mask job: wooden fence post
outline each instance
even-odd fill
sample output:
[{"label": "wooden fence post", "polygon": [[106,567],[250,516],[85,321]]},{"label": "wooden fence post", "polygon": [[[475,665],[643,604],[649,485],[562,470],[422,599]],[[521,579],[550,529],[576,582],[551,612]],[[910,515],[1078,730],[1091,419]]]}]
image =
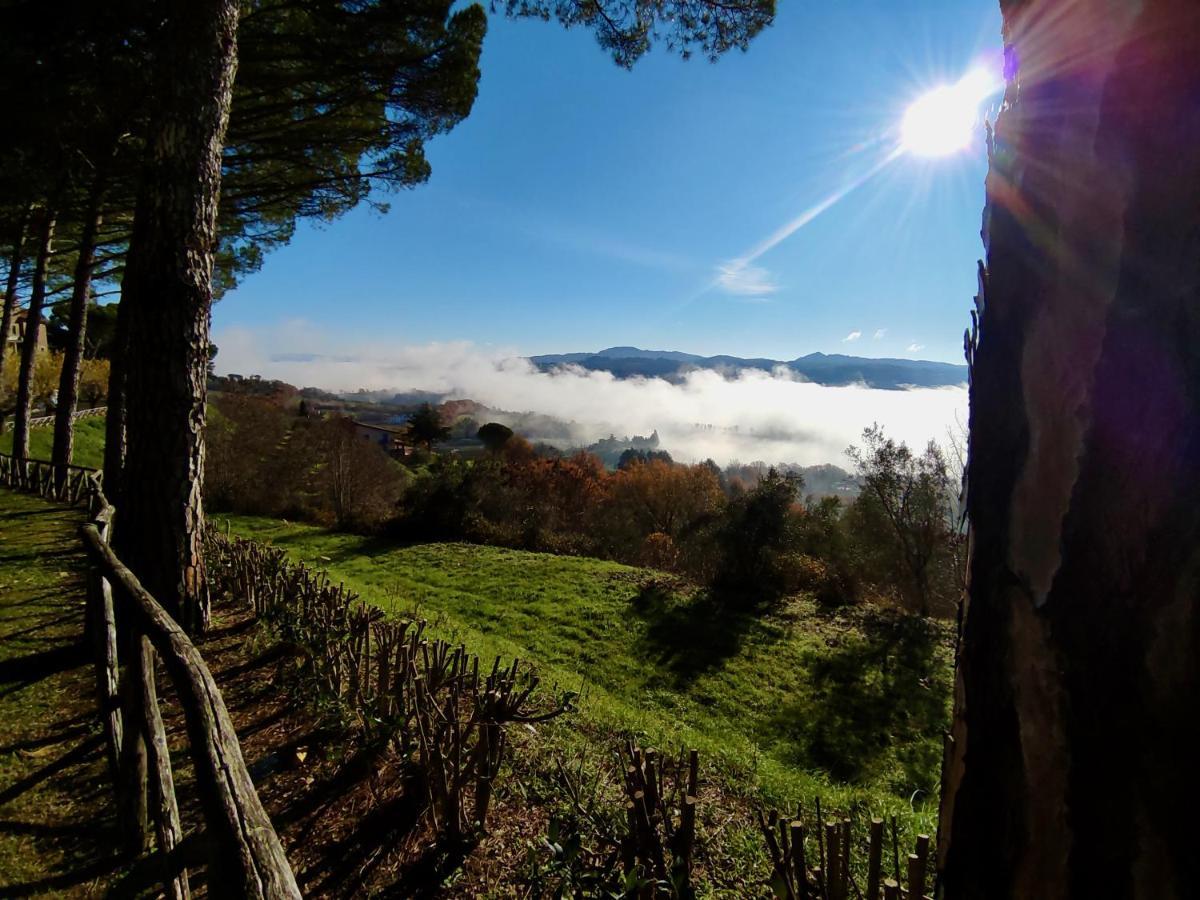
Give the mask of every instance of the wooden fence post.
[{"label": "wooden fence post", "polygon": [[[188,636],[101,539],[95,525],[87,524],[81,529],[87,548],[121,586],[123,609],[139,619],[139,626],[160,654],[184,711],[197,787],[210,839],[209,896],[285,900],[302,896],[276,832],[259,799],[245,765],[238,739],[219,689],[203,659]],[[126,735],[126,746],[133,742]]]},{"label": "wooden fence post", "polygon": [[135,859],[149,850],[151,845],[147,801],[147,755],[143,729],[140,725],[144,719],[140,642],[140,636],[129,615],[123,611],[119,632],[120,658],[126,662],[121,666],[119,691],[123,726],[118,797],[123,841],[128,855]]},{"label": "wooden fence post", "polygon": [[158,704],[155,681],[155,653],[147,637],[141,635],[138,640],[140,661],[138,666],[141,678],[143,723],[149,768],[153,776],[151,782],[158,849],[167,868],[163,882],[172,900],[188,900],[190,893],[186,869],[181,868],[177,873],[171,871],[170,853],[182,840],[183,836],[170,762],[169,748]]},{"label": "wooden fence post", "polygon": [[121,784],[121,769],[123,729],[121,708],[116,625],[110,584],[95,567],[89,575],[87,616],[90,622],[95,665],[97,695],[105,732],[107,757],[114,786]]},{"label": "wooden fence post", "polygon": [[870,827],[867,890],[864,900],[878,900],[879,894],[881,874],[883,841],[883,820],[879,818],[872,818]]}]

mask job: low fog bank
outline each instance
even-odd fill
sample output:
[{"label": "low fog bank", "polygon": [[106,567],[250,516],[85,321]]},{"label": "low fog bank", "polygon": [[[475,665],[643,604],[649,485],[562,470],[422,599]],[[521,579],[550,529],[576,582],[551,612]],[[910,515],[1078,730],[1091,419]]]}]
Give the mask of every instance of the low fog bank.
[{"label": "low fog bank", "polygon": [[966,388],[884,390],[855,386],[825,386],[803,381],[782,367],[773,373],[745,370],[732,379],[707,369],[689,373],[681,383],[639,378],[620,380],[609,373],[566,367],[546,373],[508,351],[463,342],[403,346],[359,344],[331,348],[329,339],[303,323],[291,323],[267,335],[241,328],[227,328],[216,334],[218,372],[248,374],[339,392],[361,390],[426,391],[454,399],[470,399],[496,409],[543,414],[570,424],[527,435],[559,445],[583,446],[610,435],[620,437],[658,433],[661,447],[682,463],[711,458],[723,465],[732,461],[846,465],[845,447],[858,442],[863,428],[877,421],[890,435],[919,447],[931,438],[943,443],[956,420],[966,421]]}]

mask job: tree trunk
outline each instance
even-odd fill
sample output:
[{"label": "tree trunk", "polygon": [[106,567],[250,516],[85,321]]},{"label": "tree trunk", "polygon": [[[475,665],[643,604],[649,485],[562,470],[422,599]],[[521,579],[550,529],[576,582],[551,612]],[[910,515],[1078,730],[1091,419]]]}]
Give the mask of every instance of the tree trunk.
[{"label": "tree trunk", "polygon": [[22,344],[14,424],[13,455],[21,461],[29,458],[29,422],[32,404],[32,383],[38,347],[38,336],[41,331],[41,313],[45,296],[45,285],[48,262],[51,254],[57,214],[47,208],[41,212],[38,230],[38,253],[34,271],[29,305],[27,309],[26,326]]},{"label": "tree trunk", "polygon": [[104,456],[104,492],[110,504],[119,508],[122,504],[122,484],[124,472],[126,441],[125,399],[127,390],[125,372],[126,363],[129,353],[129,308],[122,298],[118,305],[114,338],[110,358],[110,369],[107,393]]},{"label": "tree trunk", "polygon": [[202,631],[208,621],[208,603],[201,547],[203,521],[201,498],[211,285],[223,138],[228,119],[236,60],[237,0],[175,0],[171,5],[157,85],[159,104],[138,200],[127,263],[122,303],[129,304],[129,352],[125,355],[127,440],[120,521],[116,531],[120,555],[148,588],[191,632]]},{"label": "tree trunk", "polygon": [[[23,261],[23,247],[32,206],[26,206],[18,222],[14,235],[13,251],[10,259],[2,315],[0,319],[0,379],[3,375],[8,341],[7,340],[12,324],[12,319],[16,306],[20,272]],[[0,411],[0,424],[3,420],[3,415]]]},{"label": "tree trunk", "polygon": [[79,243],[69,314],[69,341],[63,356],[57,400],[52,460],[55,470],[56,485],[60,493],[66,480],[73,453],[73,420],[77,405],[81,366],[85,348],[88,301],[94,264],[96,234],[101,222],[100,202],[103,190],[103,176],[97,174],[90,192]]},{"label": "tree trunk", "polygon": [[1200,875],[1189,819],[1200,793],[1200,770],[1194,759],[1200,729],[1193,705],[1200,682],[1200,238],[1195,224],[1200,201],[1200,9],[1194,1],[1008,0],[1002,3],[1009,85],[994,135],[983,232],[988,264],[981,274],[979,331],[969,341],[971,421],[968,490],[971,550],[969,598],[963,612],[953,726],[947,749],[939,842],[940,888],[946,898],[1173,898],[1195,895]]}]

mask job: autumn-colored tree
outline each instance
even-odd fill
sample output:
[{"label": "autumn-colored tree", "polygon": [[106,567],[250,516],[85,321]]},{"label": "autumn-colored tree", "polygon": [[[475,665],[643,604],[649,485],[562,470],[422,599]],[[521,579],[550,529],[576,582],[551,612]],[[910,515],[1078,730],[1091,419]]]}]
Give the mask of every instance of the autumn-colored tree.
[{"label": "autumn-colored tree", "polygon": [[637,461],[615,473],[612,501],[623,509],[642,536],[657,532],[676,538],[695,522],[714,513],[723,501],[720,485],[709,468],[702,466],[677,465],[659,458]]}]

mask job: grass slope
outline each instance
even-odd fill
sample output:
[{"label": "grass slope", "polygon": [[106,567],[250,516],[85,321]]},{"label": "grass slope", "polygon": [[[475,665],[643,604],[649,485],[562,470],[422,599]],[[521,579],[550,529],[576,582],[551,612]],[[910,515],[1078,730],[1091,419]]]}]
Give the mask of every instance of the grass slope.
[{"label": "grass slope", "polygon": [[[739,617],[713,609],[703,596],[659,573],[609,562],[463,544],[394,545],[384,541],[262,518],[216,517],[221,528],[228,521],[235,533],[274,544],[297,558],[324,569],[393,614],[428,618],[438,635],[460,640],[482,656],[520,657],[538,665],[546,681],[583,693],[580,713],[589,723],[638,732],[654,743],[696,745],[742,786],[782,804],[819,796],[828,803],[903,814],[910,824],[929,827],[950,693],[950,635],[947,627],[860,609],[829,615],[800,597],[779,613],[764,617]],[[906,812],[914,795],[916,814]]]},{"label": "grass slope", "polygon": [[[77,465],[95,468],[102,468],[105,430],[105,418],[101,416],[82,419],[76,422],[72,462]],[[30,430],[30,454],[32,458],[49,461],[51,457],[53,441],[53,426],[38,426]],[[9,426],[0,436],[0,452],[8,454],[12,452],[11,416]]]}]

